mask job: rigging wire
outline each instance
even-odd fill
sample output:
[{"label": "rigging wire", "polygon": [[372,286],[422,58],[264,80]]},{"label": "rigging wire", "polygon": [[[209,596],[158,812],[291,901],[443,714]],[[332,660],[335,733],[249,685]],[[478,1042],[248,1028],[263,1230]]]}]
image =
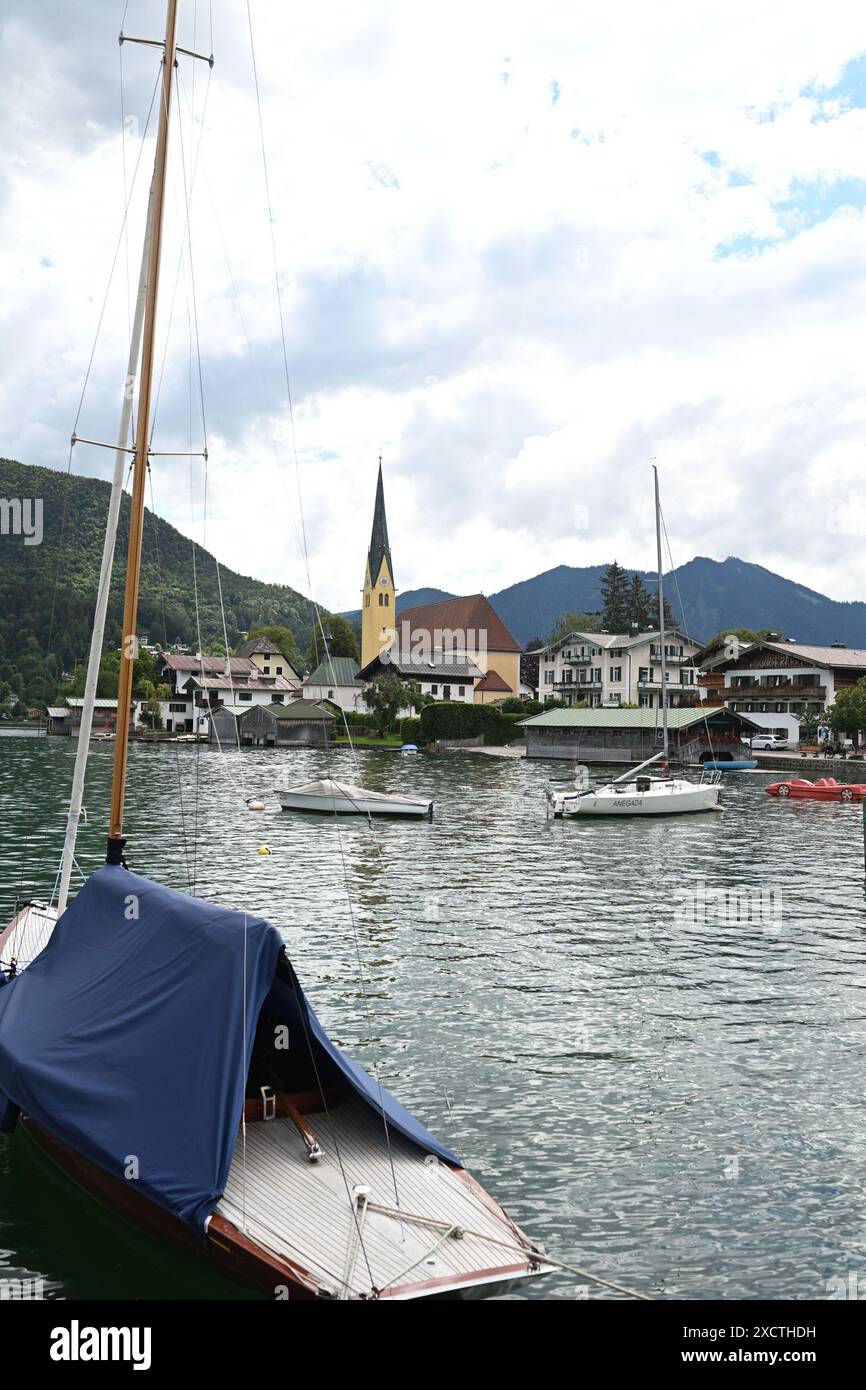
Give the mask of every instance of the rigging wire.
[{"label": "rigging wire", "polygon": [[[196,336],[198,341],[198,321],[192,261],[191,220],[191,206],[204,132],[204,121],[210,89],[211,78],[209,74],[201,120],[202,128],[191,161],[189,178],[187,178],[187,167],[183,135],[183,127],[179,99],[175,106],[174,118],[177,125],[183,186],[184,216],[168,321],[154,401],[150,433],[150,447],[152,447],[168,354],[181,274],[186,256],[189,266],[189,274],[193,282],[193,300]],[[208,450],[200,351],[199,352],[199,380],[204,450]],[[177,71],[177,89],[180,96],[182,89],[182,73],[179,65]],[[177,190],[172,186],[172,193],[177,211]]]},{"label": "rigging wire", "polygon": [[[152,528],[154,540],[158,586],[162,613],[163,633],[166,634],[166,604],[165,600],[166,588],[159,543],[159,529],[154,495],[153,478],[153,471],[148,463],[147,473],[151,504]],[[192,875],[190,862],[183,791],[183,782],[180,766],[180,753],[178,745],[175,740],[174,747],[179,799],[181,826],[181,833],[187,870],[187,880],[192,892]]]},{"label": "rigging wire", "polygon": [[155,102],[161,72],[158,68],[127,196],[125,196],[121,227],[116,241],[85,372],[72,429],[64,478],[63,499],[57,548],[57,558],[53,583],[45,650],[47,655],[52,649],[58,596],[70,497],[73,454],[76,436],[101,334],[121,247],[127,231],[130,208],[135,191]]},{"label": "rigging wire", "polygon": [[[119,71],[119,86],[121,129],[121,157],[123,192],[123,205],[125,206],[127,194],[126,131],[124,58],[124,44],[118,41]],[[124,232],[124,242],[126,277],[128,334],[131,338],[132,328],[132,318],[128,230]],[[120,25],[120,32],[122,35],[129,1],[125,0]]]},{"label": "rigging wire", "polygon": [[[254,35],[250,3],[246,0],[246,6],[264,185],[267,207],[274,280],[280,331],[280,339],[292,450],[296,479],[298,509],[309,604],[314,618],[314,633],[317,626],[322,638],[324,652],[329,652],[320,611],[313,597],[300,470],[288,358],[271,193]],[[335,806],[335,822],[346,888],[349,914],[358,967],[360,988],[368,1018],[368,1027],[371,1038],[374,1034],[372,1012],[346,865],[342,831]],[[373,1070],[378,1090],[388,1158],[397,1206],[400,1205],[396,1171],[378,1061],[374,1059]],[[384,858],[371,816],[368,816],[369,828],[380,860],[384,865]],[[344,723],[353,759],[357,763],[352,736],[343,710]],[[330,757],[326,740],[326,755],[330,773]],[[363,1250],[363,1238],[359,1228],[359,1241]]]}]

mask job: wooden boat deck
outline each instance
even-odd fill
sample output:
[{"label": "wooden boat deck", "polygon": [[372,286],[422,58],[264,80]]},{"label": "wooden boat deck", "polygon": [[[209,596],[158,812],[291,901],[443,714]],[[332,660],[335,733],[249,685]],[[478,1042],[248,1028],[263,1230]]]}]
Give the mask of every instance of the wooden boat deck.
[{"label": "wooden boat deck", "polygon": [[[538,1259],[521,1233],[468,1176],[426,1155],[395,1131],[390,1129],[391,1170],[382,1117],[358,1099],[349,1099],[326,1112],[305,1114],[304,1118],[325,1153],[318,1163],[310,1163],[302,1136],[289,1118],[247,1124],[245,1147],[240,1134],[225,1193],[216,1210],[258,1245],[309,1270],[333,1297],[344,1298],[370,1297],[375,1290],[385,1297],[419,1296],[418,1284],[431,1284],[430,1295],[452,1288],[510,1283],[538,1272]],[[369,1204],[388,1211],[362,1210],[352,1192],[356,1184],[370,1189]],[[467,1233],[460,1238],[445,1233],[454,1225]],[[396,1214],[394,1174],[403,1220]],[[440,1225],[425,1226],[410,1218],[420,1216]]]}]

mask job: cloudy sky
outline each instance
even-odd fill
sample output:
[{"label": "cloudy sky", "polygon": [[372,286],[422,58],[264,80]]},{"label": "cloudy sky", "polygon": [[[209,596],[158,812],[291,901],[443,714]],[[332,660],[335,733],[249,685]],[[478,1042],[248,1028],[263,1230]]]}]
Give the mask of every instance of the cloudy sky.
[{"label": "cloudy sky", "polygon": [[[181,58],[161,299],[156,450],[202,449],[194,344],[197,319],[210,462],[206,531],[201,460],[154,460],[155,508],[237,570],[307,589],[298,510],[302,498],[314,595],[336,609],[358,602],[379,454],[384,454],[389,521],[398,586],[490,592],[559,563],[653,565],[650,458],[659,460],[673,561],[737,554],[839,598],[866,598],[866,22],[855,3],[612,3],[440,0],[438,5],[251,0],[273,216],[268,218],[245,0],[181,0],[181,44],[216,53],[215,69]],[[147,114],[159,64],[155,48],[117,44],[117,34],[160,37],[164,8],[154,0],[4,0],[0,108],[2,247],[0,266],[0,454],[63,470],[104,297],[106,304],[77,430],[87,438],[114,439],[153,144]],[[289,426],[271,240],[273,231],[295,415],[294,443]],[[78,445],[74,471],[109,476],[111,454]]]}]

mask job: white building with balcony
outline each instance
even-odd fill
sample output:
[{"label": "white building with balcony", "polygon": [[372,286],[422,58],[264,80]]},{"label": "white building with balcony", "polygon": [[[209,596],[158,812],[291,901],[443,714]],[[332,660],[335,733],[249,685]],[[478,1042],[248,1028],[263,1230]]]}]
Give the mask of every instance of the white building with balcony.
[{"label": "white building with balcony", "polygon": [[741,645],[732,637],[727,639],[727,656],[713,662],[715,680],[723,679],[725,684],[712,690],[713,704],[721,700],[729,710],[744,713],[768,732],[781,733],[795,743],[799,738],[801,719],[807,715],[822,718],[840,691],[851,687],[866,674],[866,650],[847,648],[843,643],[821,646],[769,640]]},{"label": "white building with balcony", "polygon": [[172,653],[159,653],[157,660],[158,682],[169,686],[169,698],[160,703],[163,730],[175,733],[206,733],[211,712],[223,705],[240,705],[289,703],[301,696],[301,682],[287,660],[280,656],[272,669],[264,672],[262,661],[270,665],[268,654],[258,660],[251,656],[234,656],[230,658]]},{"label": "white building with balcony", "polygon": [[[660,708],[662,701],[662,683],[660,633],[653,631],[629,635],[574,631],[539,651],[539,700],[545,702],[561,699],[569,707],[585,702],[590,707],[638,706],[647,709]],[[694,658],[700,647],[683,633],[674,630],[665,634],[668,701],[670,708],[696,704],[700,696]]]}]

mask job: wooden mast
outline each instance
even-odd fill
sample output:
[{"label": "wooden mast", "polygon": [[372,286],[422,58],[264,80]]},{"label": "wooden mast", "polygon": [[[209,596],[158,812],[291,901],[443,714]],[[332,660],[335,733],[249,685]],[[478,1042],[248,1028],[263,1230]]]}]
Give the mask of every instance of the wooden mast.
[{"label": "wooden mast", "polygon": [[107,849],[107,863],[122,863],[123,845],[123,818],[134,665],[138,649],[136,634],[145,492],[151,419],[156,317],[161,259],[169,125],[175,65],[177,14],[178,0],[168,0],[159,119],[153,178],[153,215],[149,254],[136,429],[133,484],[124,604],[110,821]]}]

